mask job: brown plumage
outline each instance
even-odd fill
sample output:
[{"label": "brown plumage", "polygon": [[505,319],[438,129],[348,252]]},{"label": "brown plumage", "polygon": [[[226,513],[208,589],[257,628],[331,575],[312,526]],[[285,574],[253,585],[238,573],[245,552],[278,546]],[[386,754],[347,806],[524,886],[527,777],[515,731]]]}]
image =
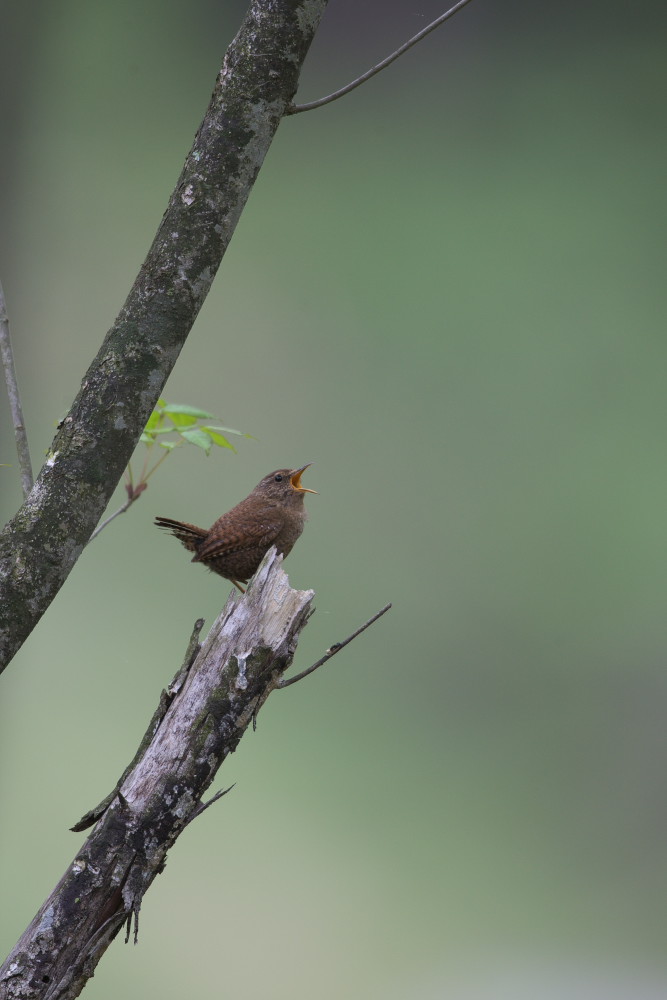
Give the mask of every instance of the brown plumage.
[{"label": "brown plumage", "polygon": [[283,557],[288,555],[302,532],[307,515],[303,502],[305,493],[317,493],[301,485],[301,476],[310,463],[296,470],[280,469],[266,475],[248,496],[228,512],[224,514],[207,530],[191,524],[162,517],[155,518],[155,525],[168,529],[194,555],[192,561],[202,563],[214,572],[231,581],[243,592],[242,585],[255,573],[268,549],[274,544]]}]

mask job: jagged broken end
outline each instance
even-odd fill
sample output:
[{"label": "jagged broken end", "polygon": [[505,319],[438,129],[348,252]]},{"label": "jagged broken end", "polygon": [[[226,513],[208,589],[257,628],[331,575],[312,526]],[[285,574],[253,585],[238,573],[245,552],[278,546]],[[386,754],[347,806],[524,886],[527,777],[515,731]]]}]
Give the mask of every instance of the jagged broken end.
[{"label": "jagged broken end", "polygon": [[299,632],[312,612],[311,605],[315,595],[313,590],[296,590],[291,588],[288,577],[283,568],[283,558],[272,545],[250,582],[244,595],[234,589],[204,642],[200,657],[204,659],[210,646],[219,643],[224,635],[242,637],[247,641],[252,634],[253,643],[276,649],[292,634]]},{"label": "jagged broken end", "polygon": [[271,546],[250,582],[247,593],[252,593],[262,588],[275,588],[281,590],[292,590],[292,592],[310,600],[314,597],[314,590],[299,591],[290,589],[288,577],[283,568],[283,555],[278,553],[275,546]]}]

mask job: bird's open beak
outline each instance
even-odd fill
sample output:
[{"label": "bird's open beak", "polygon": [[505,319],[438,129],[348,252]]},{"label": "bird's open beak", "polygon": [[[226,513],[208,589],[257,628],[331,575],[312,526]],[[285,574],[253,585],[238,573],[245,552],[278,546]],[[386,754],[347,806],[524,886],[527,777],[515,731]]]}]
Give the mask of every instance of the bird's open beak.
[{"label": "bird's open beak", "polygon": [[301,484],[301,477],[303,473],[312,463],[308,463],[297,470],[293,471],[290,475],[290,482],[295,489],[302,492],[307,492],[317,494],[317,491],[303,487]]}]

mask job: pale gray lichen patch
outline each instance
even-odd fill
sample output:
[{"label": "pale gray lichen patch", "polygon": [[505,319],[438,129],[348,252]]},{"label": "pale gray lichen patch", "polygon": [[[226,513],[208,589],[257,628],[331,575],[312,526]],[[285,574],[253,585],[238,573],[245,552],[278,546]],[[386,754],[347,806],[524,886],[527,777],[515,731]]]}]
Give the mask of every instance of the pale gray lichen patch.
[{"label": "pale gray lichen patch", "polygon": [[[156,391],[159,393],[163,385],[164,379],[164,371],[160,368],[155,368],[146,375],[146,387],[139,395],[140,408],[149,415],[153,408],[156,396]],[[171,353],[177,355],[180,349],[177,345]]]},{"label": "pale gray lichen patch", "polygon": [[38,933],[39,935],[50,936],[52,933],[55,915],[53,906],[49,906],[45,910],[42,916],[39,924]]},{"label": "pale gray lichen patch", "polygon": [[246,690],[248,686],[248,680],[246,674],[246,663],[249,653],[238,654],[237,661],[237,676],[235,682],[235,688],[238,690]]},{"label": "pale gray lichen patch", "polygon": [[195,804],[195,798],[189,788],[179,797],[171,812],[180,819],[184,819],[189,816]]},{"label": "pale gray lichen patch", "polygon": [[203,268],[198,278],[191,281],[191,290],[196,302],[202,302],[206,296],[211,285],[213,278],[212,269],[208,266]]}]

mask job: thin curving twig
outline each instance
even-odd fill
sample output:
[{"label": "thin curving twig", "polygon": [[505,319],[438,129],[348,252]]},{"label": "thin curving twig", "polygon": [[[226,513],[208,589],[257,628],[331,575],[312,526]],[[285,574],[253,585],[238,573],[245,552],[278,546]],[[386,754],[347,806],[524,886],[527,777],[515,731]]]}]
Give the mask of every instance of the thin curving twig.
[{"label": "thin curving twig", "polygon": [[348,93],[362,84],[385,68],[469,3],[471,0],[460,0],[455,5],[428,25],[386,58],[346,86],[320,99],[300,105],[292,104],[285,110],[285,115],[292,115],[318,108],[334,101]]},{"label": "thin curving twig", "polygon": [[118,516],[126,512],[132,504],[136,501],[146,488],[147,484],[144,480],[135,487],[129,479],[125,484],[125,488],[128,495],[127,501],[119,508],[98,525],[89,538],[89,542],[98,536],[104,528]]},{"label": "thin curving twig", "polygon": [[285,688],[308,676],[331,658],[389,610],[393,605],[389,603],[374,615],[343,641],[334,643],[317,662],[305,670],[291,678],[283,679],[278,685],[279,689]]},{"label": "thin curving twig", "polygon": [[134,501],[135,497],[131,497],[119,508],[99,524],[90,536],[89,542],[99,535],[104,528],[109,524],[118,516],[126,512]]},{"label": "thin curving twig", "polygon": [[27,437],[24,422],[19,391],[15,369],[9,329],[9,324],[3,289],[0,281],[0,348],[11,412],[19,464],[21,482],[24,498],[28,496],[33,486],[33,475]]}]

